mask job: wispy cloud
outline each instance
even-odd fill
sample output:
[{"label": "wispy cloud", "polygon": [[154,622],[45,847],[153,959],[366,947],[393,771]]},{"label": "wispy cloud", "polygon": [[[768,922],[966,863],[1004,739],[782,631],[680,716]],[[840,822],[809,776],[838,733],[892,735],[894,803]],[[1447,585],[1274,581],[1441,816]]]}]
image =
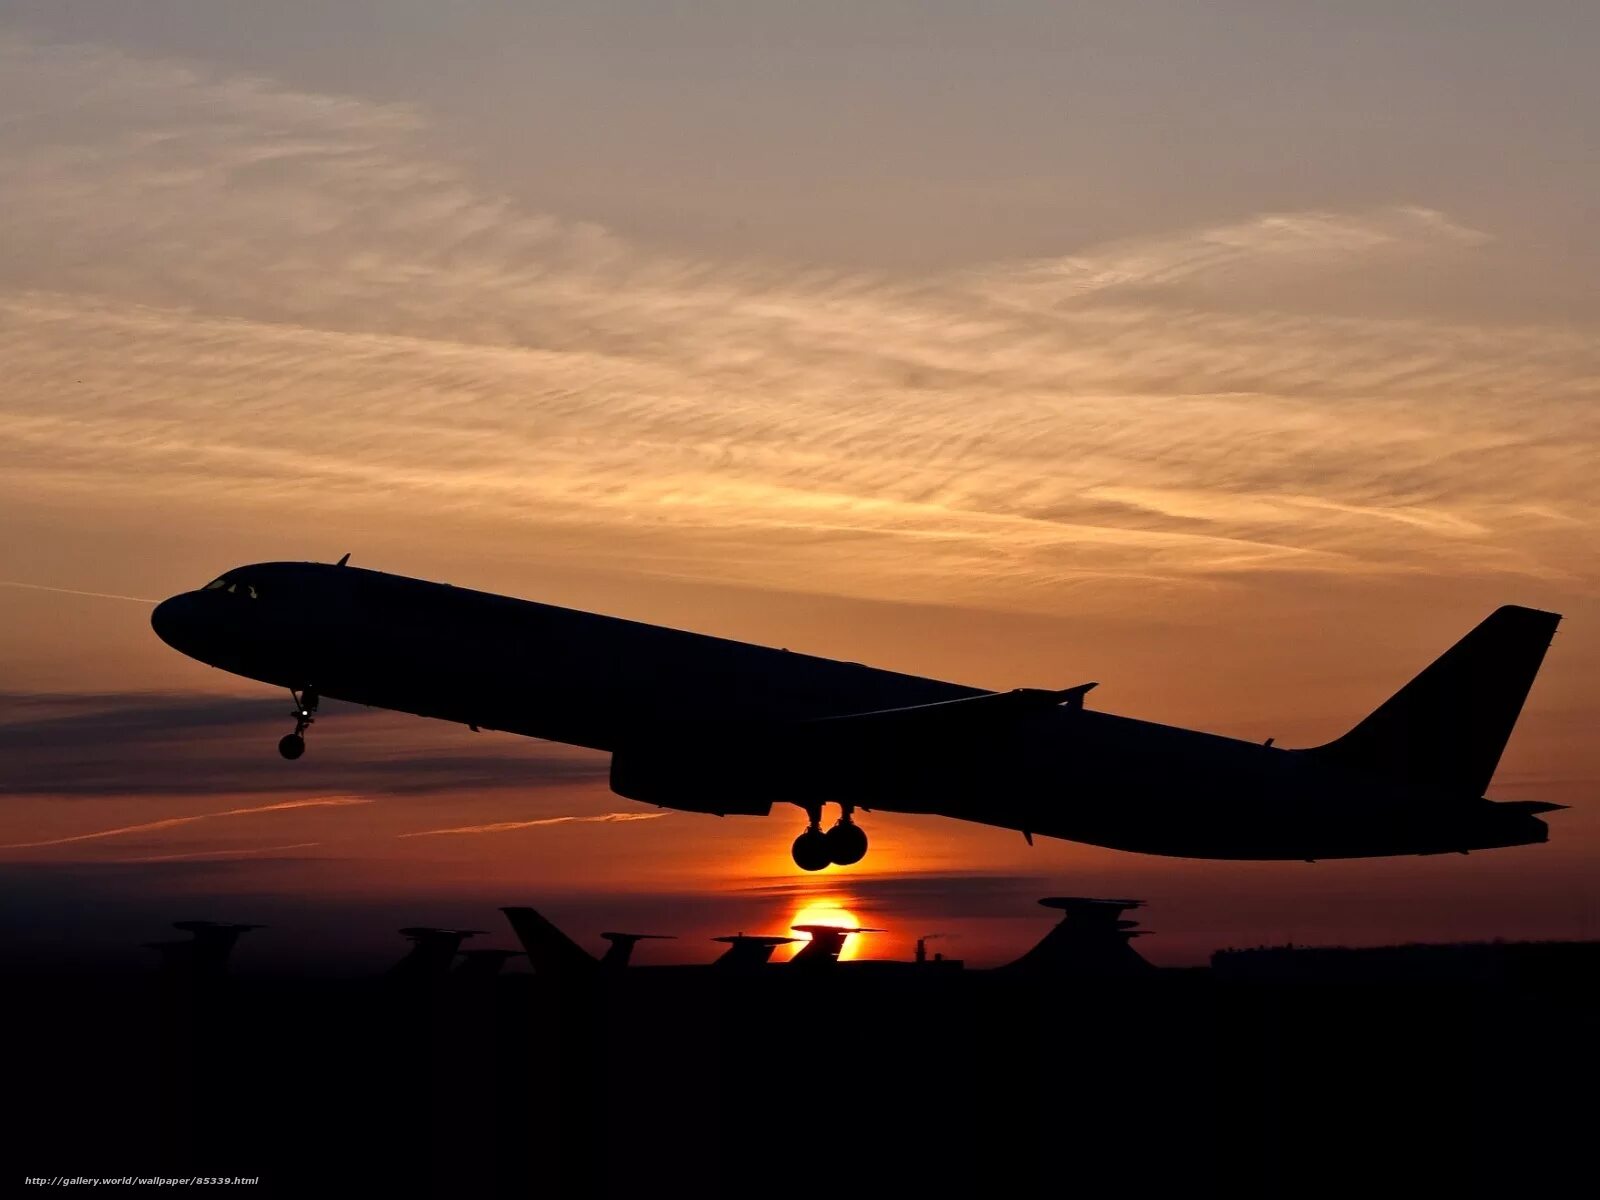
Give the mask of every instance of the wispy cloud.
[{"label": "wispy cloud", "polygon": [[652,812],[617,812],[595,815],[565,815],[521,821],[496,822],[477,825],[417,831],[395,835],[403,838],[444,835],[483,834],[506,832],[530,828],[575,823],[610,823],[652,820],[672,815],[667,811]]},{"label": "wispy cloud", "polygon": [[286,773],[271,749],[285,720],[286,706],[277,699],[174,693],[37,694],[0,692],[0,753],[7,763],[0,794],[156,796],[321,791],[388,795],[596,784],[606,776],[606,758],[598,753],[508,737],[472,737],[457,729],[329,701],[323,706],[327,724],[318,726],[338,743]]},{"label": "wispy cloud", "polygon": [[535,211],[442,163],[420,113],[106,50],[11,41],[0,48],[0,98],[17,117],[0,128],[0,196],[11,232],[0,261],[4,489],[211,502],[222,478],[232,500],[270,507],[314,489],[319,504],[400,522],[413,512],[466,514],[537,536],[543,553],[574,564],[627,561],[633,570],[873,596],[1054,608],[1062,586],[1138,583],[1162,589],[1275,572],[1575,578],[1600,499],[1591,465],[1600,436],[1600,341],[1585,329],[1337,303],[1344,290],[1407,278],[1424,264],[1492,292],[1495,275],[1471,268],[1493,239],[1441,210],[1413,205],[1271,214],[919,280],[686,260],[632,245],[595,225]]},{"label": "wispy cloud", "polygon": [[[905,871],[892,874],[855,874],[849,877],[848,890],[856,902],[869,903],[883,912],[941,914],[954,917],[1030,915],[1034,901],[1055,887],[1045,873],[1032,874],[973,871]],[[751,880],[739,890],[756,896],[804,901],[812,897],[818,886],[816,880],[776,877]]]},{"label": "wispy cloud", "polygon": [[1319,212],[1275,213],[1240,222],[1107,245],[1090,254],[1039,260],[973,274],[972,287],[1006,304],[1033,308],[1083,300],[1099,293],[1123,290],[1136,294],[1147,289],[1171,289],[1189,282],[1225,274],[1235,285],[1239,274],[1259,273],[1262,268],[1310,270],[1348,262],[1353,256],[1380,265],[1386,256],[1409,258],[1440,250],[1480,245],[1490,239],[1486,233],[1463,226],[1437,210],[1404,205],[1363,213]]}]

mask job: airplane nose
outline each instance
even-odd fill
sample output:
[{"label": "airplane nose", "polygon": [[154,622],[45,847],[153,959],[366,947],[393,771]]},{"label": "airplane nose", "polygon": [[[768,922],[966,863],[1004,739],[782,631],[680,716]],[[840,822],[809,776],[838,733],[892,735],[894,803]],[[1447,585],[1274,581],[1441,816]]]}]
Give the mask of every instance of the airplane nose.
[{"label": "airplane nose", "polygon": [[151,624],[154,631],[161,640],[175,649],[182,651],[185,630],[192,627],[193,599],[189,594],[180,594],[159,603],[151,613]]}]

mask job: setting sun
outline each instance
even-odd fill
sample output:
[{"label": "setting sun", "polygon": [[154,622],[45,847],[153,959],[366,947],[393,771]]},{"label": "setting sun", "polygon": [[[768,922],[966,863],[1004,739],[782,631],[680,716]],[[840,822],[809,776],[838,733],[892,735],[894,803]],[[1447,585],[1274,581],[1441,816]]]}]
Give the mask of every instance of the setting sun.
[{"label": "setting sun", "polygon": [[[791,928],[802,925],[828,925],[854,929],[860,927],[862,921],[855,913],[843,906],[843,902],[832,899],[809,901],[798,909],[790,920]],[[862,940],[858,937],[849,937],[840,955],[841,961],[857,958]],[[809,940],[810,934],[799,934],[802,939]]]}]

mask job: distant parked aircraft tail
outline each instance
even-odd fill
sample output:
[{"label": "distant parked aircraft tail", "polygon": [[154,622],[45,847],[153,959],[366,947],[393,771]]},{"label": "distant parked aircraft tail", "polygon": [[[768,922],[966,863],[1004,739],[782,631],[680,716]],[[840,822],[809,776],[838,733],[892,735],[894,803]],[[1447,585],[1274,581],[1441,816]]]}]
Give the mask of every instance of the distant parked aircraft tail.
[{"label": "distant parked aircraft tail", "polygon": [[571,939],[548,919],[530,906],[502,907],[524,949],[536,975],[574,977],[588,974],[598,969],[599,961]]},{"label": "distant parked aircraft tail", "polygon": [[1498,609],[1345,735],[1327,744],[1304,752],[1367,774],[1451,795],[1480,798],[1487,788],[1557,626],[1561,615],[1523,607],[1505,606]]}]

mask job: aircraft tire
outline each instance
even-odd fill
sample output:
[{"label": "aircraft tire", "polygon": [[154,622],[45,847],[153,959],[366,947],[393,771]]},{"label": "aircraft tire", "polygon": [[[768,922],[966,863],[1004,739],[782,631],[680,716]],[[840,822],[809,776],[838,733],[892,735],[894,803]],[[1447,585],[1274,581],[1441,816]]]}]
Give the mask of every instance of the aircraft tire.
[{"label": "aircraft tire", "polygon": [[830,865],[832,859],[828,848],[827,835],[817,829],[808,829],[795,839],[792,849],[793,858],[797,866],[806,871],[819,871]]},{"label": "aircraft tire", "polygon": [[837,824],[825,834],[827,852],[832,863],[843,866],[858,863],[865,857],[868,847],[868,840],[866,832],[852,822],[842,822]]},{"label": "aircraft tire", "polygon": [[278,750],[281,756],[288,760],[294,760],[300,758],[305,752],[305,739],[299,734],[291,733],[281,738],[278,744]]}]

